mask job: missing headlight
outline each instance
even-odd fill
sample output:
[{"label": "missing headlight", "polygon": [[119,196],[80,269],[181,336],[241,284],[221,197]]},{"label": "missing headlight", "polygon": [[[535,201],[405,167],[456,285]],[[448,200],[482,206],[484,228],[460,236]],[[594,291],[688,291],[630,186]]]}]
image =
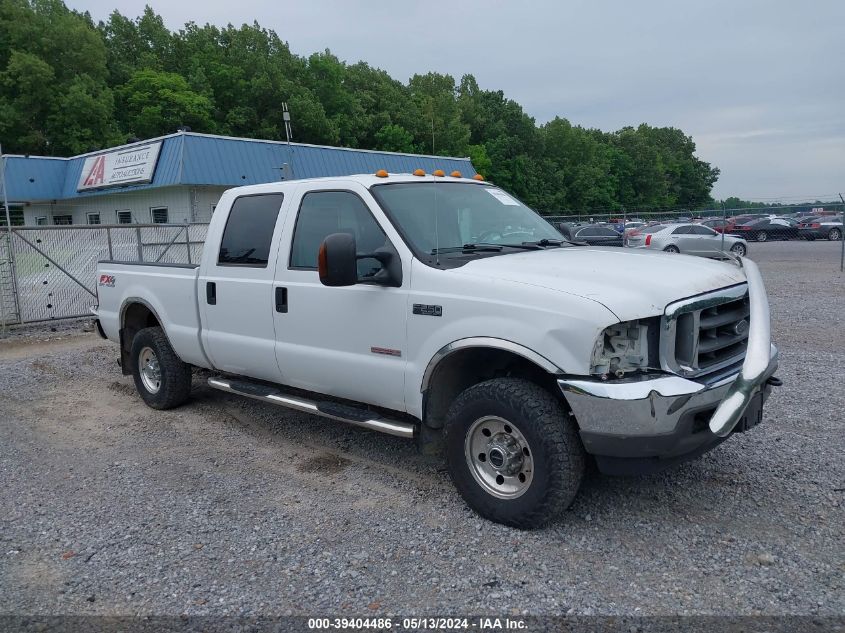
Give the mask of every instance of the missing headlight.
[{"label": "missing headlight", "polygon": [[649,358],[649,320],[635,320],[616,324],[606,328],[597,340],[593,350],[591,362],[591,373],[595,375],[612,375],[619,378],[630,372],[647,369]]}]

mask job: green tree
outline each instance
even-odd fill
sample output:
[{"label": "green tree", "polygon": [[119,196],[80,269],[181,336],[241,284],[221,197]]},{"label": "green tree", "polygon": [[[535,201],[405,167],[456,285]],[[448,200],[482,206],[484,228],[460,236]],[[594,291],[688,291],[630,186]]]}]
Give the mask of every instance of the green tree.
[{"label": "green tree", "polygon": [[120,136],[114,121],[113,98],[106,81],[108,76],[105,46],[89,17],[69,10],[58,0],[4,0],[0,5],[0,130],[6,151],[64,155],[85,151],[115,142]]},{"label": "green tree", "polygon": [[257,24],[220,27],[189,22],[177,32],[169,32],[160,16],[147,6],[142,15],[131,19],[116,11],[96,27],[88,15],[71,11],[59,0],[0,0],[0,134],[7,150],[65,155],[119,143],[129,135],[152,136],[173,131],[179,125],[237,136],[284,140],[282,102],[291,108],[294,141],[395,151],[470,156],[478,172],[541,211],[674,207],[699,208],[713,203],[710,193],[720,171],[697,157],[694,141],[677,128],[641,125],[612,132],[584,128],[559,117],[540,126],[500,90],[482,89],[473,75],[464,75],[457,84],[452,76],[433,72],[413,76],[406,84],[363,62],[348,64],[327,50],[304,57],[293,54],[278,34]]},{"label": "green tree", "polygon": [[182,75],[151,70],[141,70],[135,72],[127,83],[117,88],[117,96],[122,125],[125,129],[142,138],[151,137],[173,132],[181,125],[189,125],[194,131],[207,132],[215,130],[211,115],[213,106],[208,98],[193,91]]}]

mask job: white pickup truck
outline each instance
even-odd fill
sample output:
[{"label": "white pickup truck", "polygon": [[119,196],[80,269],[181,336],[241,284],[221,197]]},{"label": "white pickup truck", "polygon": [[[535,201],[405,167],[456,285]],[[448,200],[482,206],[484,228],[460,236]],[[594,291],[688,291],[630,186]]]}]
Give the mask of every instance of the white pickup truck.
[{"label": "white pickup truck", "polygon": [[544,219],[502,190],[477,178],[379,174],[284,182],[231,189],[221,196],[198,266],[102,261],[98,264],[98,331],[120,345],[121,365],[148,406],[166,410],[189,400],[193,366],[211,370],[210,387],[418,441],[423,451],[443,451],[453,482],[469,505],[488,519],[519,527],[539,526],[568,506],[577,493],[590,457],[607,474],[653,471],[702,454],[734,432],[747,430],[761,420],[763,403],[776,384],[777,350],[771,343],[768,301],[759,272],[752,260],[734,258],[727,263],[685,256],[571,245]]}]

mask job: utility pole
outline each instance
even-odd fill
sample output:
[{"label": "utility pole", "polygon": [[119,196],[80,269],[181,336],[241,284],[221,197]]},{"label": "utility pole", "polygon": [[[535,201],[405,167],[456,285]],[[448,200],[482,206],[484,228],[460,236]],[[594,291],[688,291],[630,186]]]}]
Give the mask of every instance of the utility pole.
[{"label": "utility pole", "polygon": [[839,197],[843,204],[842,213],[843,228],[840,232],[841,249],[840,262],[840,272],[845,271],[845,200],[843,197],[842,193],[839,193]]},{"label": "utility pole", "polygon": [[724,201],[722,200],[721,205],[723,213],[723,219],[722,217],[724,223],[722,227],[721,236],[721,243],[720,250],[724,255],[724,243],[726,228],[727,227],[726,212]]},{"label": "utility pole", "polygon": [[[12,288],[13,302],[13,313],[20,321],[16,271],[16,261],[14,253],[14,247],[12,239],[12,230],[10,209],[8,199],[6,175],[8,158],[2,153],[2,146],[0,143],[0,156],[3,162],[0,174],[0,184],[3,190],[3,201],[5,210],[5,214],[7,235],[7,245],[10,269],[10,279]],[[0,304],[4,301],[2,294],[2,288],[0,288]],[[5,325],[5,313],[4,315],[4,327]]]}]

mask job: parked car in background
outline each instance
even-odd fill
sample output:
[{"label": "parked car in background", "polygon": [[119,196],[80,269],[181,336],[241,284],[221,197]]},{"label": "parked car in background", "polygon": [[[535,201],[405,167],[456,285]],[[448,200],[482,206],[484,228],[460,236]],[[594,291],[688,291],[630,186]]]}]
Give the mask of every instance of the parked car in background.
[{"label": "parked car in background", "polygon": [[724,250],[738,256],[747,256],[748,248],[745,240],[734,236],[721,234],[708,227],[698,224],[684,223],[682,224],[668,224],[651,226],[629,235],[627,241],[628,247],[661,250],[668,253],[681,253],[706,257],[721,258],[725,256],[722,250],[724,243]]},{"label": "parked car in background", "polygon": [[623,244],[623,236],[609,225],[603,226],[597,225],[571,226],[566,223],[558,223],[556,227],[566,239],[576,242],[582,242],[592,246],[617,246],[621,247]]},{"label": "parked car in background", "polygon": [[843,222],[842,215],[838,217],[825,217],[813,218],[798,225],[798,236],[806,240],[825,239],[835,241],[842,239],[843,235]]},{"label": "parked car in background", "polygon": [[728,220],[724,219],[708,219],[701,222],[701,225],[708,227],[721,234],[729,224]]},{"label": "parked car in background", "polygon": [[730,229],[730,234],[742,237],[747,240],[763,242],[770,240],[787,240],[796,238],[798,235],[797,225],[793,226],[788,224],[776,223],[772,219],[764,219],[752,220],[736,225]]}]

